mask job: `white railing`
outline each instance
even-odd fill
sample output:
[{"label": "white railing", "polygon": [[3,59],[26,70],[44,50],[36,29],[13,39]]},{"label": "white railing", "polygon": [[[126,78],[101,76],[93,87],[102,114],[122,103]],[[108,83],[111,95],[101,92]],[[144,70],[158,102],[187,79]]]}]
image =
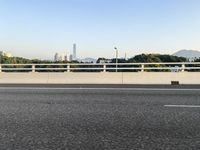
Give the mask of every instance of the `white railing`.
[{"label": "white railing", "polygon": [[38,72],[51,72],[55,71],[72,72],[90,72],[94,71],[105,72],[131,72],[135,71],[136,72],[153,71],[162,72],[167,71],[174,72],[178,72],[183,71],[181,72],[188,71],[200,71],[200,62],[178,62],[174,63],[171,62],[167,63],[117,63],[93,64],[83,63],[85,64],[79,63],[81,64],[69,64],[71,63],[65,64],[0,64],[0,72],[17,72],[21,71],[21,72],[25,71]]}]

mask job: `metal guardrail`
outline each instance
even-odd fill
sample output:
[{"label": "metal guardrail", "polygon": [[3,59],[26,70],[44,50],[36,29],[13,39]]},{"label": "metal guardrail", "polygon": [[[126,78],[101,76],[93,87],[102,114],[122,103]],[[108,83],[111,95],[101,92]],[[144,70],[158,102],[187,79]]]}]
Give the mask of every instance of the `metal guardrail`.
[{"label": "metal guardrail", "polygon": [[115,63],[95,64],[90,64],[86,63],[82,64],[83,63],[77,64],[69,64],[71,63],[65,64],[0,64],[0,72],[17,72],[21,71],[34,72],[39,72],[43,71],[48,72],[60,71],[67,72],[91,72],[95,71],[102,72],[134,72],[132,71],[139,72],[150,71],[165,72],[163,71],[173,72],[196,71],[196,72],[200,71],[200,62],[178,62],[174,63],[170,62],[168,63]]}]

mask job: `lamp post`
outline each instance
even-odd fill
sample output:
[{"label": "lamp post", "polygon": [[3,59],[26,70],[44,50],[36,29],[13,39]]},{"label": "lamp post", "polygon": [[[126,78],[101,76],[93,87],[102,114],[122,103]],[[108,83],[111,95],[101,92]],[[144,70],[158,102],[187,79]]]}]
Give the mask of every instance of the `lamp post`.
[{"label": "lamp post", "polygon": [[118,71],[117,66],[118,68],[118,51],[117,47],[114,47],[114,48],[116,51],[115,50],[116,54],[116,73]]},{"label": "lamp post", "polygon": [[2,52],[0,52],[0,74],[2,71]]},{"label": "lamp post", "polygon": [[2,61],[2,59],[3,51],[0,51],[0,65]]}]

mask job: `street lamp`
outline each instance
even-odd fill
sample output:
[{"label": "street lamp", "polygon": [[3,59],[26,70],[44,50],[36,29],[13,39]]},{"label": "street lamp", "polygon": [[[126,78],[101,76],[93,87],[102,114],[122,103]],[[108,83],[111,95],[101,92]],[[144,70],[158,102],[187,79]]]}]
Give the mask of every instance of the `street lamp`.
[{"label": "street lamp", "polygon": [[114,47],[114,48],[116,51],[116,73],[118,70],[117,71],[118,64],[118,51],[117,47]]},{"label": "street lamp", "polygon": [[2,72],[2,53],[0,51],[0,72]]},{"label": "street lamp", "polygon": [[2,61],[2,53],[0,51],[0,65]]}]

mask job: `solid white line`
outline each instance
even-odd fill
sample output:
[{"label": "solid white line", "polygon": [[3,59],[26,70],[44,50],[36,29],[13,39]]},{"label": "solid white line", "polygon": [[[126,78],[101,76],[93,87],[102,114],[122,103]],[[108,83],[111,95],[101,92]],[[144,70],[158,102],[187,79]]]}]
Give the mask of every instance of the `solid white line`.
[{"label": "solid white line", "polygon": [[163,105],[166,107],[170,107],[183,108],[200,108],[200,105]]},{"label": "solid white line", "polygon": [[162,88],[88,88],[82,87],[84,88],[80,87],[80,88],[75,87],[77,88],[73,88],[61,87],[62,88],[56,87],[0,87],[0,90],[115,90],[120,91],[118,90],[129,91],[200,91],[200,89],[178,89]]}]

